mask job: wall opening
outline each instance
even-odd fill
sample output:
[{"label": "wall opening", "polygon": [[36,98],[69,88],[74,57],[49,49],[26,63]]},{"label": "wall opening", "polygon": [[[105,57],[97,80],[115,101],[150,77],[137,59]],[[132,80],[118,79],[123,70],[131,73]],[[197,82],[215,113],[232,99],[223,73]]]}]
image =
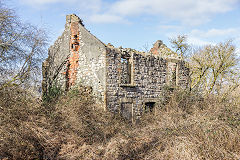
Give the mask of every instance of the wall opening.
[{"label": "wall opening", "polygon": [[78,51],[79,49],[78,35],[73,35],[73,38],[71,48],[73,51]]},{"label": "wall opening", "polygon": [[78,51],[79,49],[79,43],[78,42],[74,42],[71,47],[72,47],[73,52],[74,51]]},{"label": "wall opening", "polygon": [[130,61],[130,57],[122,57],[121,60],[121,84],[131,84],[132,82],[131,77],[132,77],[131,73],[132,74],[131,70],[132,68]]},{"label": "wall opening", "polygon": [[153,112],[155,107],[156,102],[146,102],[144,108],[145,112]]},{"label": "wall opening", "polygon": [[171,62],[169,62],[168,65],[168,82],[169,86],[174,87],[176,86],[177,78],[177,63]]},{"label": "wall opening", "polygon": [[121,111],[120,111],[122,116],[126,119],[129,120],[133,119],[132,118],[132,110],[133,104],[130,102],[125,102],[121,103]]}]

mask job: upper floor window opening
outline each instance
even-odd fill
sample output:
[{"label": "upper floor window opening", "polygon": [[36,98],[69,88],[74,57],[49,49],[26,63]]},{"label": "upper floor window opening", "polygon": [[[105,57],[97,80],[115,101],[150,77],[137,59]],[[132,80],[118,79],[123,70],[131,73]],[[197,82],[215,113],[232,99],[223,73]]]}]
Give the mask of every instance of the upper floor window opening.
[{"label": "upper floor window opening", "polygon": [[121,84],[131,84],[132,82],[132,65],[130,61],[130,57],[121,57]]}]

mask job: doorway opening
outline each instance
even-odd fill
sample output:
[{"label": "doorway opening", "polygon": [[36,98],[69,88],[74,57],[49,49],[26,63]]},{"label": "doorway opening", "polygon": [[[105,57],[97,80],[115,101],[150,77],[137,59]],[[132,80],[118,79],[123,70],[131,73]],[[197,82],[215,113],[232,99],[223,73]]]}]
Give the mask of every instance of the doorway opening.
[{"label": "doorway opening", "polygon": [[145,108],[145,112],[153,112],[154,110],[154,109],[156,102],[146,102],[145,105],[144,110]]}]

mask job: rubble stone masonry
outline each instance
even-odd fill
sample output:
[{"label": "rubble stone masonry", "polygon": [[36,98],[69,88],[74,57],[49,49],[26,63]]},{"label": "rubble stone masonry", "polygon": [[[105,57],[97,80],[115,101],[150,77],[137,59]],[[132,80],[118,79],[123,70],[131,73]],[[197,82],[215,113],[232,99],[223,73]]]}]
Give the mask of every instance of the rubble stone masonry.
[{"label": "rubble stone masonry", "polygon": [[84,27],[82,20],[75,15],[67,15],[65,29],[63,33],[49,50],[49,56],[43,64],[43,81],[42,86],[44,94],[48,94],[49,87],[56,85],[67,91],[67,90],[81,86],[87,86],[91,88],[96,98],[97,102],[101,103],[104,107],[113,112],[120,113],[127,119],[134,120],[144,112],[148,111],[153,112],[154,108],[158,106],[165,86],[188,88],[189,86],[189,70],[184,61],[174,52],[169,49],[162,41],[158,40],[150,51],[149,53],[141,52],[128,48],[116,48],[110,44],[106,45],[99,40]]}]

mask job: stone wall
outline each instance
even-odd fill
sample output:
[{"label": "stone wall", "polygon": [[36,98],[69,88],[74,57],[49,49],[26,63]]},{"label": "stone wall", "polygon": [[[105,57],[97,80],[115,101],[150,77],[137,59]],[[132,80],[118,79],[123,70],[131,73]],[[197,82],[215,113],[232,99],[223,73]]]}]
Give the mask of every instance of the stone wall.
[{"label": "stone wall", "polygon": [[178,61],[178,72],[177,81],[177,85],[180,86],[185,89],[190,88],[190,71],[188,67],[188,63],[187,65],[186,62],[182,60]]},{"label": "stone wall", "polygon": [[154,108],[158,106],[163,92],[164,86],[188,88],[189,82],[189,70],[186,65],[176,53],[171,50],[159,40],[155,43],[153,48],[150,51],[150,53],[140,52],[127,48],[115,48],[111,44],[107,45],[104,44],[88,31],[84,26],[82,20],[75,15],[68,15],[66,18],[66,23],[64,32],[49,49],[49,56],[43,64],[43,93],[48,93],[49,88],[56,85],[66,91],[79,86],[87,86],[92,90],[97,100],[112,112],[120,112],[126,119],[136,119],[141,113],[149,111],[154,112]]},{"label": "stone wall", "polygon": [[54,44],[49,49],[49,54],[47,59],[43,64],[43,92],[47,93],[48,88],[54,85],[60,86],[64,90],[68,90],[72,88],[76,88],[80,85],[88,86],[92,87],[94,95],[98,100],[102,102],[104,101],[105,85],[105,76],[106,72],[105,67],[105,61],[106,49],[105,45],[88,31],[83,25],[82,20],[75,15],[68,15],[66,18],[66,22],[65,29],[63,33]]},{"label": "stone wall", "polygon": [[[172,86],[172,87],[179,86],[184,88],[188,85],[189,75],[189,70],[185,66],[184,62],[179,59],[174,58],[164,59],[159,56],[138,52],[134,50],[128,49],[108,49],[107,56],[106,55],[107,61],[106,65],[107,69],[107,73],[106,82],[107,82],[106,91],[107,102],[106,104],[108,109],[114,112],[119,112],[128,119],[134,120],[142,113],[146,111],[149,104],[153,104],[155,108],[159,105],[160,101],[160,97],[165,85]],[[127,84],[122,84],[122,76],[126,76],[121,72],[125,71],[126,65],[121,62],[123,57],[127,57],[125,56],[129,57],[131,73],[131,83]]]},{"label": "stone wall", "polygon": [[42,86],[43,94],[46,94],[48,91],[50,86],[56,85],[56,82],[64,91],[66,88],[66,76],[64,73],[66,72],[67,66],[68,58],[70,54],[69,44],[70,38],[70,30],[67,28],[66,28],[61,36],[55,41],[54,45],[51,46],[48,51],[48,57],[43,63],[42,72],[43,70],[43,77]]}]

